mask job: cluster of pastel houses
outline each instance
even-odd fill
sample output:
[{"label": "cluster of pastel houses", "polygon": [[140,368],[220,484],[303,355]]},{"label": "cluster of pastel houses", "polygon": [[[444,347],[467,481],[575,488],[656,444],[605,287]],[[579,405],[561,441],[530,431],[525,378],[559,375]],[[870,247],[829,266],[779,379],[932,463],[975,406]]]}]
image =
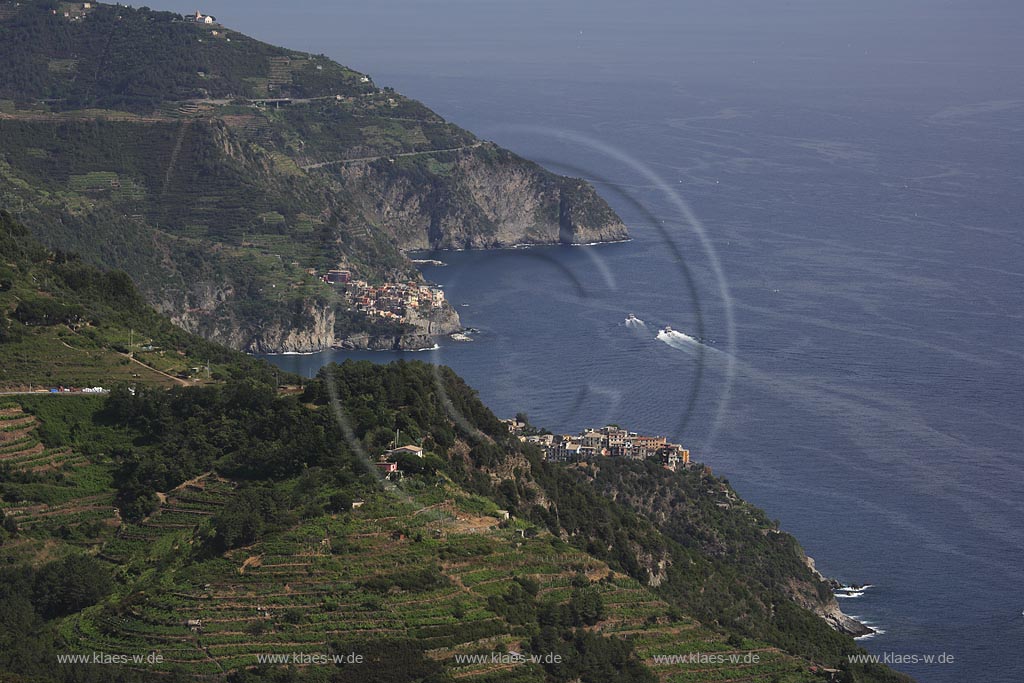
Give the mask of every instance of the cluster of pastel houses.
[{"label": "cluster of pastel houses", "polygon": [[445,302],[445,296],[442,290],[414,282],[398,283],[386,283],[375,286],[361,280],[347,281],[345,296],[354,304],[356,309],[369,315],[392,319],[404,322],[408,318],[410,311],[423,311],[442,308]]},{"label": "cluster of pastel houses", "polygon": [[445,303],[445,294],[441,289],[416,282],[387,282],[377,285],[373,285],[362,279],[355,279],[351,270],[343,269],[332,269],[323,274],[319,274],[316,268],[307,268],[307,274],[317,276],[322,283],[338,287],[345,298],[349,300],[357,311],[373,316],[405,322],[411,311],[424,311],[443,308]]},{"label": "cluster of pastel houses", "polygon": [[[603,457],[621,457],[641,460],[654,459],[670,470],[690,466],[690,452],[679,444],[671,443],[663,436],[646,436],[611,425],[598,429],[587,429],[577,435],[537,434],[526,434],[530,426],[516,419],[502,420],[508,427],[510,432],[524,442],[535,444],[545,449],[547,460],[557,462],[572,462]],[[424,457],[424,449],[416,445],[407,445],[389,449],[380,455],[375,465],[386,479],[398,480],[402,476],[398,461],[403,456]]]},{"label": "cluster of pastel houses", "polygon": [[511,432],[522,441],[535,444],[545,449],[547,460],[558,462],[572,462],[603,457],[619,457],[643,460],[657,458],[666,468],[673,469],[690,464],[690,452],[679,444],[671,443],[663,436],[646,436],[612,425],[597,429],[586,429],[577,435],[539,434],[525,434],[528,425],[516,419],[503,420]]}]

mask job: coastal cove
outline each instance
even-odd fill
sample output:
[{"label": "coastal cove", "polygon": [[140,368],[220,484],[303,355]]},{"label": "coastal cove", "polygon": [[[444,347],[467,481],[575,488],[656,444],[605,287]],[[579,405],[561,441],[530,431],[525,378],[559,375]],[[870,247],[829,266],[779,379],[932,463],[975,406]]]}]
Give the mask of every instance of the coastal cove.
[{"label": "coastal cove", "polygon": [[[863,590],[837,592],[841,609],[879,632],[860,641],[873,652],[927,646],[932,628],[948,629],[946,651],[953,651],[960,636],[955,627],[927,615],[946,610],[928,599],[942,589],[939,575],[929,573],[928,565],[949,552],[933,545],[915,546],[901,522],[902,515],[929,516],[927,497],[914,508],[891,507],[885,496],[899,499],[900,481],[883,488],[880,481],[895,465],[873,469],[829,455],[822,446],[848,430],[834,403],[814,404],[826,395],[811,382],[796,379],[785,363],[801,363],[800,348],[820,334],[815,324],[793,325],[788,349],[777,342],[757,351],[749,341],[741,348],[735,384],[726,392],[728,369],[718,331],[707,331],[703,381],[695,412],[688,418],[680,412],[697,373],[694,350],[671,339],[659,339],[658,330],[668,324],[694,335],[693,312],[680,305],[670,286],[652,297],[662,273],[652,273],[649,281],[621,278],[610,288],[595,261],[619,273],[636,273],[661,250],[653,230],[634,228],[637,239],[629,243],[584,248],[546,247],[522,251],[446,252],[432,255],[447,265],[424,267],[428,279],[441,284],[466,323],[480,330],[469,344],[441,338],[436,348],[413,353],[332,350],[315,355],[267,357],[281,368],[309,376],[323,364],[349,358],[383,362],[406,358],[450,365],[480,389],[483,400],[502,416],[525,410],[534,422],[557,432],[573,432],[585,426],[616,422],[676,439],[734,484],[742,495],[781,520],[783,528],[795,534],[825,574],[853,584],[874,584]],[[869,365],[856,359],[861,350],[848,339],[827,338],[835,358],[824,351],[812,358],[816,374],[839,386],[849,381],[848,366],[857,364],[865,376]],[[890,563],[884,550],[890,535],[903,538],[910,552]],[[852,414],[857,425],[887,424],[865,404]],[[729,400],[715,437],[711,434],[726,393]],[[975,540],[979,570],[992,568]],[[932,539],[950,528],[948,520],[937,520]],[[627,325],[628,312],[635,312],[643,324]],[[993,624],[974,624],[990,638]],[[567,287],[570,272],[579,287]],[[590,341],[566,345],[564,338]],[[920,584],[913,578],[922,574],[930,579]],[[964,556],[957,552],[950,559],[959,563]],[[757,324],[768,327],[773,320],[761,319]],[[904,362],[910,362],[915,350],[910,348]],[[878,551],[865,553],[870,542]]]},{"label": "coastal cove", "polygon": [[[1019,230],[1020,86],[1004,65],[1022,57],[1010,24],[991,39],[1001,57],[960,36],[968,2],[914,15],[874,1],[826,22],[819,6],[801,2],[790,14],[746,3],[752,21],[738,29],[726,8],[689,28],[665,20],[661,2],[638,14],[601,3],[603,18],[581,24],[581,3],[543,7],[543,21],[508,8],[499,36],[489,39],[485,60],[465,61],[466,35],[484,35],[485,13],[459,5],[430,12],[399,2],[421,20],[385,42],[324,9],[319,32],[302,26],[302,41],[372,69],[376,78],[423,100],[443,115],[555,171],[589,177],[628,225],[633,241],[619,244],[419,255],[448,264],[421,266],[427,280],[440,284],[466,326],[481,330],[470,344],[441,339],[438,349],[414,353],[328,351],[317,355],[270,357],[282,367],[307,376],[325,363],[352,357],[381,362],[408,357],[452,366],[499,416],[525,411],[536,425],[569,433],[612,422],[679,442],[797,537],[823,574],[867,589],[841,592],[840,606],[879,632],[859,642],[874,653],[953,653],[956,661],[941,666],[902,662],[895,667],[926,683],[1015,682],[1024,677],[1024,664],[1015,658],[1024,628],[1016,596],[1024,547],[1024,488],[1017,464],[1022,450],[1024,322],[1017,313],[1024,246]],[[715,257],[683,218],[667,187],[675,189],[704,223]],[[750,40],[744,54],[724,55],[713,37],[735,30]],[[878,31],[879,13],[892,21],[868,50],[856,36]],[[819,35],[801,31],[800,11],[828,25]],[[387,8],[363,10],[364,26],[383,21]],[[282,20],[270,32],[287,40],[299,27]],[[766,27],[792,40],[769,44],[759,37]],[[925,36],[961,50],[953,60]],[[609,146],[663,182],[607,152]],[[724,293],[715,275],[716,257],[728,284]],[[658,339],[665,324],[684,336]],[[274,10],[264,8],[250,20],[254,27]],[[645,324],[626,325],[630,312]]]}]

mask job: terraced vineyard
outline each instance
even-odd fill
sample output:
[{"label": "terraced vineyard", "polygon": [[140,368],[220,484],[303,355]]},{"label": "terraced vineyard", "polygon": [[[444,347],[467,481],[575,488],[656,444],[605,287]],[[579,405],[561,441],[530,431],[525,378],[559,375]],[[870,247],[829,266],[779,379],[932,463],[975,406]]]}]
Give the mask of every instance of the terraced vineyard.
[{"label": "terraced vineyard", "polygon": [[[182,667],[193,676],[219,678],[229,671],[260,666],[260,657],[298,653],[345,653],[370,643],[409,639],[453,679],[486,682],[544,680],[545,663],[507,660],[500,653],[534,652],[538,622],[520,619],[505,603],[523,585],[532,585],[534,605],[570,605],[583,590],[599,597],[601,615],[584,627],[592,634],[629,641],[635,654],[662,682],[687,683],[698,681],[820,681],[809,663],[757,642],[728,637],[679,613],[640,583],[529,523],[505,517],[492,500],[469,494],[443,477],[432,482],[410,477],[388,491],[379,491],[347,513],[321,514],[293,523],[252,545],[212,554],[207,544],[215,516],[240,492],[238,483],[210,472],[159,495],[156,511],[134,523],[124,521],[115,506],[109,461],[92,462],[69,448],[45,448],[40,434],[41,420],[16,403],[0,404],[0,468],[42,479],[25,492],[38,500],[3,503],[3,514],[17,524],[17,539],[1,548],[8,561],[60,557],[79,549],[95,555],[126,580],[120,593],[59,623],[60,637],[71,652],[124,654],[159,652],[163,661],[139,669],[169,671]],[[74,398],[52,398],[43,403],[58,415]]]},{"label": "terraced vineyard", "polygon": [[[160,580],[129,596],[118,610],[98,605],[62,624],[62,633],[75,650],[131,654],[155,650],[163,655],[165,669],[183,666],[197,674],[215,676],[227,670],[257,665],[257,656],[301,652],[318,653],[376,639],[412,637],[457,679],[488,681],[536,680],[544,677],[541,664],[490,661],[490,653],[523,651],[529,647],[530,630],[501,616],[492,606],[520,579],[536,581],[538,600],[567,603],[582,580],[601,596],[606,614],[591,630],[607,636],[629,639],[662,681],[815,680],[805,663],[757,643],[729,644],[722,635],[677,615],[643,586],[546,533],[534,534],[527,525],[475,512],[480,504],[450,485],[434,487],[414,486],[415,492],[382,493],[351,512],[310,519],[254,545],[194,563],[182,560],[195,550],[196,531],[225,504],[236,488],[232,482],[206,474],[168,493],[155,514],[137,524],[124,524],[103,547],[100,557],[121,566],[143,556],[149,566],[174,566]],[[654,656],[694,653],[757,654],[759,662],[735,665],[655,664]],[[483,654],[483,661],[466,658]]]},{"label": "terraced vineyard", "polygon": [[234,488],[233,483],[211,476],[205,476],[186,483],[163,497],[159,508],[155,513],[136,524],[122,524],[114,537],[102,547],[101,558],[117,564],[128,564],[133,557],[146,557],[156,548],[162,548],[161,543],[174,542],[173,537],[183,533],[189,540],[196,527],[215,513],[223,504]]},{"label": "terraced vineyard", "polygon": [[15,472],[36,472],[71,468],[86,464],[86,459],[66,448],[45,448],[37,436],[39,421],[33,416],[23,411],[20,406],[12,404],[0,409],[0,466],[4,466]]},{"label": "terraced vineyard", "polygon": [[[424,458],[398,462],[404,478],[384,481],[347,444],[314,387],[299,399],[239,382],[201,388],[116,390],[106,397],[22,397],[0,404],[0,567],[12,589],[0,597],[44,625],[50,656],[106,654],[149,681],[168,675],[200,680],[263,679],[297,683],[428,680],[432,681],[632,683],[894,681],[892,677],[847,678],[826,650],[800,650],[731,625],[725,612],[702,621],[681,592],[706,590],[712,580],[678,581],[679,572],[704,577],[692,556],[663,553],[649,527],[597,500],[563,469],[523,472],[526,466],[542,468],[480,404],[466,413],[487,430],[475,446],[447,431],[444,411],[403,387],[421,386],[429,366],[337,366],[333,379],[344,399],[419,415],[423,426],[433,425]],[[473,476],[489,472],[466,458],[497,458],[499,443],[519,472],[514,491],[498,495]],[[611,545],[595,533],[580,542],[583,514],[617,529]],[[521,502],[543,500],[564,521],[553,525]],[[452,400],[468,401],[472,391],[452,376],[447,391]],[[356,422],[372,445],[375,415]],[[7,643],[23,622],[6,619]],[[56,672],[54,680],[81,680],[69,669]],[[338,664],[332,658],[358,654],[367,660]],[[631,555],[601,555],[606,547],[626,548]],[[39,648],[26,640],[22,660]],[[379,416],[387,433],[395,415]],[[735,601],[724,608],[749,609]]]},{"label": "terraced vineyard", "polygon": [[[24,481],[20,487],[5,487],[0,509],[6,519],[17,526],[18,538],[3,545],[3,555],[10,561],[32,556],[38,560],[49,556],[50,551],[55,549],[55,539],[68,546],[90,548],[97,547],[113,534],[120,521],[114,505],[109,474],[105,465],[90,462],[85,456],[69,448],[46,448],[39,435],[40,421],[16,404],[4,404],[0,409],[0,469],[4,474],[4,480]],[[53,400],[80,400],[75,398],[54,398]]]}]

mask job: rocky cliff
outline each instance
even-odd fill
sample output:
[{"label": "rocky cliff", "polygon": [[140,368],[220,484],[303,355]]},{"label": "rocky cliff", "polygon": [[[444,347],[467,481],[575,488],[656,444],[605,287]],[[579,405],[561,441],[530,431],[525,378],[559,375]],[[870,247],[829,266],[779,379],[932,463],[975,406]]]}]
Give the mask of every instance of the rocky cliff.
[{"label": "rocky cliff", "polygon": [[437,338],[463,329],[457,312],[446,302],[442,308],[424,312],[413,310],[408,311],[403,333],[392,334],[374,334],[363,332],[345,335],[336,341],[335,346],[348,349],[385,350],[425,350],[434,347]]},{"label": "rocky cliff", "polygon": [[333,305],[314,300],[298,302],[298,310],[284,316],[272,309],[261,315],[256,313],[238,313],[226,306],[204,311],[191,310],[171,318],[175,323],[189,331],[226,346],[250,353],[309,353],[331,348],[336,344],[335,331],[336,314]]},{"label": "rocky cliff", "polygon": [[627,227],[593,188],[582,180],[558,176],[493,145],[483,144],[460,151],[442,154],[428,160],[381,160],[371,164],[347,166],[339,171],[340,179],[353,195],[364,198],[361,204],[369,220],[391,235],[402,250],[496,248],[540,244],[581,244],[627,240]]},{"label": "rocky cliff", "polygon": [[275,353],[312,353],[332,348],[376,350],[420,350],[432,347],[437,338],[461,330],[462,326],[456,311],[448,304],[427,313],[411,311],[403,324],[384,331],[370,327],[368,331],[338,331],[337,326],[337,304],[313,299],[296,302],[294,310],[282,317],[277,309],[270,309],[262,314],[253,313],[233,314],[233,308],[220,306],[220,301],[204,310],[193,309],[172,319],[175,323],[187,330],[229,347],[256,354]]},{"label": "rocky cliff", "polygon": [[[809,591],[807,582],[800,585],[793,585],[793,598],[802,606],[816,614],[827,622],[837,631],[856,637],[872,634],[874,630],[853,618],[843,613],[834,594],[829,593],[827,597],[822,597],[821,591]],[[814,560],[808,556],[804,555],[804,560],[813,577],[833,589],[840,588],[839,582],[824,576],[817,570]]]}]

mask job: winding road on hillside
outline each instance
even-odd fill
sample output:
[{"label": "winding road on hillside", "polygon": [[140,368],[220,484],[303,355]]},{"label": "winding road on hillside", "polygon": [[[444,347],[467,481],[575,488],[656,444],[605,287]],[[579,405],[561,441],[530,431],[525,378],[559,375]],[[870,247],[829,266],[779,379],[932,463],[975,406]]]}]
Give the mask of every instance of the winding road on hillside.
[{"label": "winding road on hillside", "polygon": [[485,144],[482,140],[472,144],[450,148],[398,153],[365,157],[351,158],[321,162],[300,166],[304,170],[308,170],[321,168],[334,165],[340,165],[349,163],[370,162],[376,161],[382,159],[393,159],[403,157],[410,157],[460,151],[470,149],[477,148]]}]

